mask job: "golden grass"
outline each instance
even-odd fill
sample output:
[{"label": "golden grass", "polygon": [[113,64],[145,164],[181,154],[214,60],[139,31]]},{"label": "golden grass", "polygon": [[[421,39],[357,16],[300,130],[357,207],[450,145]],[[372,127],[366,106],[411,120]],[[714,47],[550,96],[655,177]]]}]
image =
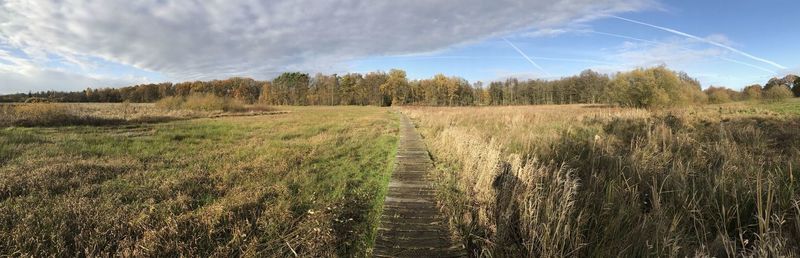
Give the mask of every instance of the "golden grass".
[{"label": "golden grass", "polygon": [[424,125],[423,129],[436,134],[446,128],[458,127],[464,130],[464,132],[480,139],[499,143],[499,148],[506,153],[514,153],[529,152],[547,142],[557,138],[563,130],[580,127],[582,122],[590,120],[599,120],[606,121],[614,118],[625,117],[637,118],[649,116],[649,112],[642,109],[608,107],[596,105],[542,105],[540,106],[512,106],[490,107],[405,107],[401,110],[410,117]]},{"label": "golden grass", "polygon": [[[13,126],[58,126],[81,125],[114,125],[148,123],[187,119],[229,116],[246,116],[276,114],[281,112],[270,106],[258,105],[251,105],[227,104],[219,109],[185,108],[176,107],[170,108],[158,104],[142,103],[25,103],[23,104],[0,104],[0,127]],[[201,105],[195,101],[193,105]]]},{"label": "golden grass", "polygon": [[212,94],[197,94],[184,97],[167,97],[162,99],[155,103],[156,107],[171,110],[183,110],[204,111],[208,112],[215,111],[240,112],[245,110],[244,104],[232,99],[228,98],[219,97]]},{"label": "golden grass", "polygon": [[558,106],[432,108],[428,107],[402,108],[404,112],[414,119],[428,142],[437,163],[440,198],[453,228],[467,246],[480,255],[505,257],[622,256],[796,256],[800,247],[800,218],[797,214],[800,197],[800,185],[793,178],[800,175],[796,165],[800,162],[800,130],[800,118],[764,109],[752,113],[752,107],[715,106],[650,112],[643,110],[566,105]]}]

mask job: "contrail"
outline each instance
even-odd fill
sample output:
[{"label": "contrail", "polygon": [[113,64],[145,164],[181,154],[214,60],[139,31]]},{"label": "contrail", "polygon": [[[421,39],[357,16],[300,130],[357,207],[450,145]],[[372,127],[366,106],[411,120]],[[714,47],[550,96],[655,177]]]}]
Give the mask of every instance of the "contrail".
[{"label": "contrail", "polygon": [[735,63],[747,66],[754,68],[771,73],[772,74],[778,74],[778,72],[752,64],[745,62],[739,61],[737,60],[724,57],[718,57],[721,59],[726,61]]},{"label": "contrail", "polygon": [[530,58],[537,60],[543,60],[562,61],[569,62],[590,63],[601,64],[610,65],[615,65],[614,63],[596,60],[586,59],[578,59],[562,58],[542,57],[537,56],[533,56]]},{"label": "contrail", "polygon": [[[588,30],[584,32],[596,34],[609,36],[638,41],[653,44],[665,46],[669,46],[669,45],[661,42],[632,37],[618,34],[596,31]],[[777,74],[777,72],[757,65],[724,57],[717,57],[725,61],[726,61],[747,66],[771,73],[772,74]],[[691,49],[678,46],[674,46],[683,50],[691,50]]]},{"label": "contrail", "polygon": [[546,71],[539,65],[535,62],[529,57],[520,49],[517,47],[512,43],[505,38],[501,38],[506,42],[520,54],[528,61],[534,66],[543,72],[546,76],[550,76],[548,72]]},{"label": "contrail", "polygon": [[599,31],[590,30],[586,30],[582,32],[584,32],[615,37],[626,39],[643,42],[654,44],[665,45],[667,45],[664,43],[638,38],[623,35],[619,34],[603,32]]},{"label": "contrail", "polygon": [[710,40],[672,29],[634,20],[621,17],[613,15],[608,15],[610,17],[629,22],[646,26],[654,28],[679,35],[693,39],[726,49],[739,54],[755,60],[769,64],[780,69],[786,69],[788,68],[775,62],[761,58],[755,56],[745,52],[723,44],[715,41]]},{"label": "contrail", "polygon": [[[410,57],[402,56],[390,57],[392,58],[415,59],[519,59],[519,56],[457,56],[418,56]],[[551,57],[531,56],[527,56],[533,60],[543,60],[562,61],[569,62],[588,63],[605,64],[609,64],[613,65],[613,63],[598,60],[586,59],[581,59],[561,58]]]}]

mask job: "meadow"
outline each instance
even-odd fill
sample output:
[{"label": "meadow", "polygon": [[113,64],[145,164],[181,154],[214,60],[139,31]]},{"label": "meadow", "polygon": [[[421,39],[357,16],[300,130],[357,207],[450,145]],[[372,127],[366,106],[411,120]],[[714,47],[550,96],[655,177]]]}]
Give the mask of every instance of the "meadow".
[{"label": "meadow", "polygon": [[793,100],[779,103],[743,102],[654,110],[588,105],[510,106],[506,107],[405,107],[400,110],[415,121],[429,146],[437,166],[436,174],[439,200],[453,231],[477,257],[665,257],[714,256],[797,257],[800,252],[800,186],[798,182],[800,158],[800,102]]},{"label": "meadow", "polygon": [[[151,104],[15,104],[28,106],[3,106],[6,124],[0,127],[0,254],[14,256],[270,256],[350,256],[366,254],[370,247],[396,147],[397,115],[384,107],[290,107],[241,113],[171,110]],[[30,120],[43,114],[53,118]]]},{"label": "meadow", "polygon": [[760,102],[755,101],[656,109],[627,108],[604,105],[572,105],[437,107],[304,107],[247,105],[201,95],[196,98],[168,98],[153,104],[127,104],[45,103],[0,105],[0,254],[15,256],[240,256],[360,257],[370,254],[397,146],[398,112],[410,116],[425,139],[435,163],[434,177],[439,205],[454,235],[475,257],[572,257],[715,256],[796,257],[800,250],[800,171],[800,101]]}]

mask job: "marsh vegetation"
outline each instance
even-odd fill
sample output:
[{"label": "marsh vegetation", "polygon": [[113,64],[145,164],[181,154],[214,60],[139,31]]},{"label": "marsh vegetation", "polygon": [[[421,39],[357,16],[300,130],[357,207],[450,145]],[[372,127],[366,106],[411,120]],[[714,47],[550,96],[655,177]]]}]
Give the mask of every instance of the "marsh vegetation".
[{"label": "marsh vegetation", "polygon": [[[605,76],[591,71],[553,81],[540,80],[493,82],[487,87],[444,75],[409,82],[402,70],[333,76],[287,73],[267,83],[239,77],[221,81],[145,85],[67,93],[52,93],[46,98],[30,94],[5,95],[2,100],[27,99],[27,103],[0,104],[0,255],[17,256],[361,256],[370,255],[397,143],[398,111],[412,117],[432,153],[438,202],[454,236],[476,256],[495,257],[797,256],[800,251],[800,170],[800,99],[794,97],[797,78],[789,76],[736,91],[719,87],[700,88],[699,83],[687,75],[658,67]],[[133,101],[146,103],[62,103],[58,97],[105,102]],[[298,107],[289,105],[371,105],[367,107]]]},{"label": "marsh vegetation", "polygon": [[[0,254],[20,256],[241,256],[348,256],[365,253],[371,245],[376,219],[395,150],[397,123],[395,116],[387,109],[350,107],[336,108],[301,108],[283,107],[283,114],[173,120],[169,122],[96,126],[73,125],[0,128]],[[46,112],[80,112],[98,117],[123,119],[127,116],[111,111],[117,108],[138,110],[127,119],[151,114],[193,117],[202,114],[191,111],[166,111],[151,105],[96,104],[92,106],[56,104],[35,104],[56,106],[29,106]]]},{"label": "marsh vegetation", "polygon": [[800,109],[800,101],[778,104],[745,103],[652,111],[648,110],[579,105],[511,107],[403,108],[403,112],[412,117],[426,137],[438,165],[438,181],[443,209],[449,217],[453,229],[476,255],[503,257],[578,257],[709,256],[754,256],[763,257],[796,256],[800,247],[800,203],[797,165],[800,161],[800,117],[795,115]]}]

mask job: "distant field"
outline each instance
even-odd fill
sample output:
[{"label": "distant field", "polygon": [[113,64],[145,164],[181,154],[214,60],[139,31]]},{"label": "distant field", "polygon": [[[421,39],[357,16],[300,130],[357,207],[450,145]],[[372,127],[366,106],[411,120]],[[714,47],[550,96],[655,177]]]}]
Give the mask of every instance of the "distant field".
[{"label": "distant field", "polygon": [[[303,256],[351,256],[366,253],[372,239],[377,208],[381,203],[396,144],[397,116],[388,109],[372,107],[283,107],[284,114],[193,119],[159,123],[135,123],[105,126],[11,127],[0,128],[0,254],[27,256],[103,256],[107,255],[166,256],[290,256],[296,253]],[[81,106],[97,113],[120,108],[122,104],[94,104]],[[152,105],[135,105],[123,107],[138,110],[130,114],[138,115],[152,111]],[[113,112],[105,116],[118,117],[119,113]]]},{"label": "distant field", "polygon": [[777,114],[782,115],[800,115],[800,98],[792,98],[787,100],[778,102],[739,102],[716,105],[725,108],[746,110],[765,111],[763,110],[771,111]]},{"label": "distant field", "polygon": [[800,154],[800,101],[774,103],[743,102],[652,111],[584,105],[483,107],[405,107],[400,109],[415,121],[430,147],[437,166],[439,197],[455,231],[473,252],[498,257],[663,257],[716,256],[794,257],[800,252]]}]

